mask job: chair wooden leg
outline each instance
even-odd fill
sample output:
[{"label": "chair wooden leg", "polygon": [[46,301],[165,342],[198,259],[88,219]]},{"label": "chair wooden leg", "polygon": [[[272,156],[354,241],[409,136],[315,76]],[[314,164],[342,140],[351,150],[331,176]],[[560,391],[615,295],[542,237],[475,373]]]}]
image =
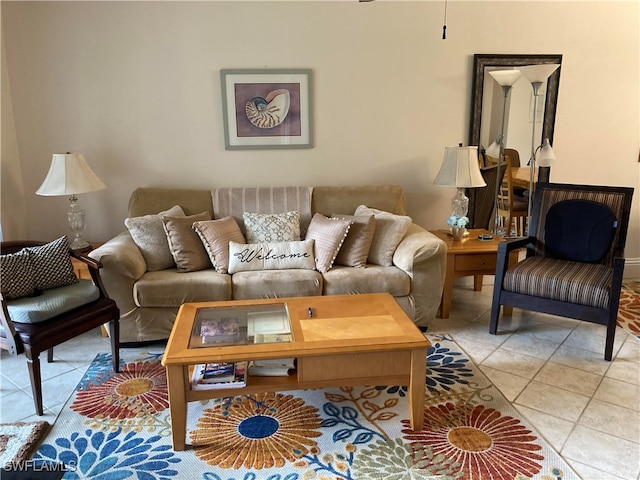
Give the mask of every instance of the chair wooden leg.
[{"label": "chair wooden leg", "polygon": [[48,363],[52,363],[53,361],[53,347],[51,347],[51,348],[47,350],[47,361]]},{"label": "chair wooden leg", "polygon": [[611,362],[617,324],[615,316],[612,322],[611,318],[607,326],[604,359]]},{"label": "chair wooden leg", "polygon": [[27,361],[32,389],[32,393],[36,414],[42,417],[43,413],[42,389],[41,380],[41,373],[39,356],[39,352],[32,353],[29,349],[25,348],[25,354]]},{"label": "chair wooden leg", "polygon": [[496,334],[499,320],[500,310],[501,305],[494,299],[491,310],[490,319],[490,334]]},{"label": "chair wooden leg", "polygon": [[113,368],[114,372],[117,373],[120,371],[119,368],[119,317],[109,322],[110,338],[112,354]]}]

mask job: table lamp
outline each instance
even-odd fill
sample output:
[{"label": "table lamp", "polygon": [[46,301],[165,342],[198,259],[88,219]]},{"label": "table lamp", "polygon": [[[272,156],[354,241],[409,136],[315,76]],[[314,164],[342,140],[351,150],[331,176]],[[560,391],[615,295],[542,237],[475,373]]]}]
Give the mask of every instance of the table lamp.
[{"label": "table lamp", "polygon": [[435,185],[456,187],[457,191],[453,198],[451,203],[452,211],[450,219],[455,218],[455,224],[449,224],[453,226],[465,227],[468,221],[467,215],[468,211],[469,199],[465,194],[465,188],[482,187],[486,185],[479,168],[478,151],[477,146],[471,146],[463,147],[461,144],[456,147],[446,147],[442,164],[438,173],[434,181]]},{"label": "table lamp", "polygon": [[70,245],[71,250],[81,250],[90,247],[89,243],[83,239],[83,232],[85,228],[85,212],[78,204],[77,194],[91,192],[105,189],[106,186],[89,167],[83,154],[79,153],[53,154],[51,165],[46,177],[35,194],[45,196],[69,196],[70,204],[68,214],[69,227],[74,237]]}]

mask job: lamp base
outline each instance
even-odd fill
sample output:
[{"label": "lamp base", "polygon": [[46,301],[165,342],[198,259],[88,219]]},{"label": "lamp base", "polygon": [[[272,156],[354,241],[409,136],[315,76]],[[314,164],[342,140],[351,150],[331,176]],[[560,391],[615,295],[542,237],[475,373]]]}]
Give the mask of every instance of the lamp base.
[{"label": "lamp base", "polygon": [[81,238],[76,238],[69,244],[69,248],[74,251],[80,251],[87,250],[91,248],[91,244],[83,239]]},{"label": "lamp base", "polygon": [[85,228],[85,212],[78,204],[77,196],[73,195],[69,198],[70,204],[68,214],[69,227],[73,235],[73,239],[70,244],[70,249],[75,251],[80,250],[84,250],[90,248],[90,244],[83,239],[83,232]]},{"label": "lamp base", "polygon": [[468,214],[469,198],[465,194],[464,188],[458,187],[456,193],[453,198],[451,203],[452,209],[452,215],[456,215],[459,217],[464,217]]}]

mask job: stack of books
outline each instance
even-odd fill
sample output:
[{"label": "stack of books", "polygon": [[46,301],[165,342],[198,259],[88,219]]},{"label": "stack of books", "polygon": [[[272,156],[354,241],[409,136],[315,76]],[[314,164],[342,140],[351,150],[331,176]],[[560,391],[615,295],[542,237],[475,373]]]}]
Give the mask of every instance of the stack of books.
[{"label": "stack of books", "polygon": [[233,362],[215,363],[199,364],[194,367],[191,384],[193,390],[201,390],[231,388],[237,388],[246,386],[246,376],[247,362]]},{"label": "stack of books", "polygon": [[258,360],[250,362],[248,371],[250,375],[257,376],[286,376],[293,372],[296,367],[294,358],[286,358],[282,359]]}]

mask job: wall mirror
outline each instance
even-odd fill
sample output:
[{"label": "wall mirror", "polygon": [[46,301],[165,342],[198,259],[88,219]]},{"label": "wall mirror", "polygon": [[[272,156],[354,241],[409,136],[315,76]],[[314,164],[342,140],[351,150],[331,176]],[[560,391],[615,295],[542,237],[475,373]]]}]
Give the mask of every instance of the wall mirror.
[{"label": "wall mirror", "polygon": [[[562,54],[535,54],[530,55],[510,54],[475,54],[474,58],[468,145],[476,145],[481,149],[485,149],[499,137],[501,131],[504,99],[501,87],[488,73],[493,70],[515,68],[528,65],[545,64],[561,64]],[[507,99],[504,120],[505,147],[519,151],[521,164],[525,166],[528,162],[531,152],[532,130],[538,145],[547,137],[553,146],[556,111],[561,67],[549,76],[546,87],[541,90],[545,94],[538,97],[535,131],[532,127],[533,115],[533,91],[531,85],[523,76],[514,85]],[[475,189],[468,189],[467,194],[470,198],[469,217],[474,228],[487,228],[475,222]]]}]

